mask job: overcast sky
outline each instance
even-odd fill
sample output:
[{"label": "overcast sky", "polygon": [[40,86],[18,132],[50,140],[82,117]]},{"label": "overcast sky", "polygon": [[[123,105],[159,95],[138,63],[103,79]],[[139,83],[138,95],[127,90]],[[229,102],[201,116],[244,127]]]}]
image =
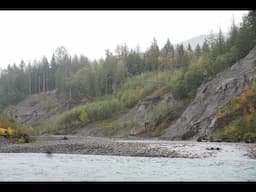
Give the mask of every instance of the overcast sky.
[{"label": "overcast sky", "polygon": [[161,48],[168,38],[174,44],[202,34],[208,34],[212,31],[217,32],[220,27],[223,32],[227,32],[232,22],[232,17],[234,17],[236,23],[240,23],[243,15],[248,11],[0,11],[0,67],[4,68],[9,64],[15,63],[19,64],[22,58],[26,63],[28,60],[41,59],[44,54],[49,60],[55,49],[60,46],[65,46],[70,54],[83,54],[91,59],[97,59],[104,57],[106,48],[113,51],[118,44],[126,43],[129,48],[134,48],[139,44],[142,51],[149,47],[154,36]]}]

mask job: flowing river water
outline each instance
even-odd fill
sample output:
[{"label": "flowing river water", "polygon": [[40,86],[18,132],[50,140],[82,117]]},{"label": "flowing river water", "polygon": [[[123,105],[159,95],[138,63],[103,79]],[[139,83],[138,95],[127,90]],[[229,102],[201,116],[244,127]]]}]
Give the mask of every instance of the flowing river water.
[{"label": "flowing river water", "polygon": [[57,154],[49,155],[41,153],[0,153],[0,181],[256,181],[256,160],[247,158],[218,158],[214,157],[204,158],[196,158],[192,159],[184,158],[172,158],[138,157],[111,156],[103,155],[88,155],[66,154]]}]

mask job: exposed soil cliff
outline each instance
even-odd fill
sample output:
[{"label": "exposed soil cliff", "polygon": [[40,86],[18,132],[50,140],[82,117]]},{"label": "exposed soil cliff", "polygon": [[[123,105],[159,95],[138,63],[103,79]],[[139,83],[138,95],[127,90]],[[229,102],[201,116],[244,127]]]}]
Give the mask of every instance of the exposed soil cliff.
[{"label": "exposed soil cliff", "polygon": [[188,139],[193,138],[200,135],[208,135],[213,131],[216,120],[215,116],[218,111],[226,106],[234,96],[240,95],[245,85],[250,83],[256,79],[256,46],[246,57],[240,60],[233,65],[227,70],[219,74],[212,80],[206,83],[201,85],[198,89],[196,96],[191,104],[187,108],[182,115],[165,130],[164,131],[160,138],[173,140],[178,139]]}]

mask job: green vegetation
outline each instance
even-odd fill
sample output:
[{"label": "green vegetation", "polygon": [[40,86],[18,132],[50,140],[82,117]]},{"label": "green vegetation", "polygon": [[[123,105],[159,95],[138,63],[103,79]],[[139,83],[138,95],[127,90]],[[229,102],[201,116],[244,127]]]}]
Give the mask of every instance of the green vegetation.
[{"label": "green vegetation", "polygon": [[112,99],[103,101],[99,101],[80,106],[76,107],[61,114],[57,122],[57,129],[62,129],[75,127],[79,126],[83,126],[90,122],[102,120],[109,118],[111,118],[114,113],[118,112],[121,108],[121,106],[117,99],[113,98]]},{"label": "green vegetation", "polygon": [[[147,96],[160,96],[170,91],[173,86],[177,85],[178,80],[182,74],[180,70],[176,70],[170,73],[169,71],[156,73],[152,72],[146,72],[128,79],[125,82],[122,86],[113,97],[110,97],[101,101],[97,101],[84,105],[72,108],[72,109],[62,113],[57,122],[57,127],[62,128],[70,128],[74,127],[83,126],[91,122],[108,119],[112,117],[114,113],[120,112],[135,105],[141,100]],[[167,107],[167,103],[164,102],[154,108],[153,117],[149,119],[159,121],[171,111]],[[173,111],[177,108],[172,108]]]},{"label": "green vegetation", "polygon": [[[94,98],[115,93],[120,89],[127,78],[133,78],[134,75],[140,75],[132,81],[146,81],[151,74],[142,75],[147,72],[157,73],[161,71],[169,74],[169,76],[165,76],[163,80],[169,82],[169,78],[172,78],[173,73],[178,69],[181,73],[174,84],[170,83],[177,98],[189,97],[193,98],[196,88],[204,81],[211,79],[218,73],[224,70],[240,58],[244,57],[255,44],[256,29],[255,18],[255,11],[251,11],[244,19],[240,27],[233,24],[230,30],[229,38],[225,41],[221,29],[217,37],[213,36],[205,41],[202,47],[198,45],[195,50],[191,49],[190,45],[185,49],[182,44],[174,47],[168,39],[165,45],[160,49],[155,38],[144,54],[138,49],[130,49],[125,45],[118,45],[114,53],[106,50],[106,58],[98,61],[91,61],[86,57],[82,55],[79,58],[77,55],[71,56],[64,47],[57,48],[52,57],[50,63],[45,56],[41,61],[34,61],[33,64],[21,61],[19,65],[14,64],[1,71],[0,84],[0,106],[4,107],[10,104],[14,104],[21,100],[26,96],[36,93],[45,92],[56,89],[58,98],[69,103],[72,106],[81,103],[82,100],[86,99],[90,101]],[[128,97],[127,105],[132,106],[135,102],[130,98],[134,95],[139,99],[155,88],[155,83],[150,85],[145,85],[144,91],[136,90],[136,93],[131,93],[127,91]],[[153,75],[161,80],[163,78]],[[128,85],[133,85],[131,81]]]},{"label": "green vegetation", "polygon": [[[178,102],[182,103],[181,107],[171,108],[165,103],[161,103],[154,107],[150,123],[160,129],[155,129],[155,135],[159,135],[159,130],[166,126],[163,121],[168,122],[166,120],[170,113],[179,110],[184,109],[194,97],[197,89],[202,83],[208,81],[216,76],[219,72],[223,71],[232,65],[236,61],[246,56],[251,49],[256,45],[256,11],[250,11],[248,15],[244,17],[241,26],[237,26],[233,23],[230,30],[229,38],[225,41],[221,29],[216,37],[212,35],[208,40],[207,38],[201,48],[198,44],[195,50],[191,49],[190,45],[185,48],[182,44],[174,46],[168,39],[161,49],[154,38],[149,48],[144,53],[139,50],[128,49],[127,45],[118,45],[114,53],[107,50],[105,59],[91,61],[86,57],[82,55],[79,58],[76,54],[72,57],[64,47],[57,48],[52,57],[49,63],[45,57],[40,61],[34,61],[33,65],[30,63],[26,64],[22,60],[19,66],[15,65],[9,65],[7,69],[1,71],[0,82],[0,107],[5,107],[18,102],[27,96],[35,93],[46,92],[52,90],[56,90],[57,96],[61,103],[66,103],[69,109],[61,114],[56,121],[49,124],[49,122],[37,122],[35,133],[41,133],[53,130],[71,128],[84,126],[92,122],[106,120],[121,112],[126,110],[134,106],[147,97],[152,97],[161,96],[168,92],[172,94],[172,99]],[[226,135],[231,135],[236,132],[237,126],[242,120],[237,119],[231,124],[224,128]],[[243,137],[253,138],[253,125],[248,126],[248,130],[240,134]]]},{"label": "green vegetation", "polygon": [[240,96],[233,98],[228,107],[220,111],[217,115],[217,126],[214,132],[213,131],[213,136],[228,141],[239,141],[256,142],[256,105],[256,81],[251,85],[246,85],[243,91]]},{"label": "green vegetation", "polygon": [[22,126],[17,124],[15,120],[13,118],[9,118],[2,115],[0,117],[0,136],[3,136],[15,142],[21,143],[28,143],[34,141],[34,139],[30,136],[31,130],[31,128]]},{"label": "green vegetation", "polygon": [[136,104],[141,100],[147,96],[151,96],[162,95],[167,92],[171,91],[172,87],[177,86],[178,82],[182,75],[182,73],[179,69],[174,71],[154,72],[146,72],[128,79],[124,83],[121,87],[116,94],[117,97],[124,106],[129,108],[134,106]]},{"label": "green vegetation", "polygon": [[31,133],[32,135],[36,135],[36,136],[48,133],[54,133],[57,129],[56,124],[56,120],[39,120],[37,121],[32,123],[31,125],[32,129]]}]

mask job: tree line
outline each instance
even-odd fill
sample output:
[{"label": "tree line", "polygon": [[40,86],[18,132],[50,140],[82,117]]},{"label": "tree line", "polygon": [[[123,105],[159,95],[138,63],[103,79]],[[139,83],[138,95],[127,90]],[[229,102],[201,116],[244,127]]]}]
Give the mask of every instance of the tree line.
[{"label": "tree line", "polygon": [[155,38],[145,52],[141,52],[139,48],[133,49],[129,49],[127,45],[118,45],[113,53],[107,49],[104,59],[91,61],[84,55],[76,56],[78,55],[71,56],[63,46],[56,49],[50,61],[45,57],[38,61],[33,61],[33,63],[21,61],[19,65],[14,64],[1,71],[0,75],[0,103],[1,107],[17,103],[29,95],[39,93],[55,90],[58,98],[69,103],[79,103],[85,100],[93,100],[93,98],[116,93],[125,80],[146,72],[150,72],[173,71],[179,69],[183,71],[178,87],[176,85],[175,94],[179,97],[191,97],[195,94],[195,89],[204,81],[211,79],[215,75],[246,55],[255,45],[256,33],[256,20],[255,11],[251,11],[244,18],[240,26],[236,26],[234,21],[229,32],[229,37],[226,41],[220,29],[217,37],[213,35],[209,38],[205,40],[202,46],[198,45],[192,50],[190,44],[185,48],[182,44],[174,45],[168,39],[162,48],[159,47]]},{"label": "tree line", "polygon": [[[0,85],[0,102],[2,106],[16,103],[23,99],[28,95],[50,91],[56,89],[58,97],[72,101],[77,101],[85,97],[90,98],[111,94],[123,83],[124,79],[128,78],[146,71],[167,70],[171,70],[188,64],[189,58],[193,52],[190,47],[186,49],[181,45],[173,46],[168,39],[164,47],[160,51],[155,38],[147,51],[143,53],[138,49],[134,50],[130,49],[125,45],[118,45],[114,53],[106,49],[106,55],[105,59],[91,61],[84,55],[78,56],[74,54],[73,58],[63,46],[56,49],[50,61],[45,57],[38,61],[34,59],[33,63],[26,63],[22,60],[19,65],[8,65],[7,69],[1,70]],[[196,50],[196,54],[199,54],[199,50]]]}]

